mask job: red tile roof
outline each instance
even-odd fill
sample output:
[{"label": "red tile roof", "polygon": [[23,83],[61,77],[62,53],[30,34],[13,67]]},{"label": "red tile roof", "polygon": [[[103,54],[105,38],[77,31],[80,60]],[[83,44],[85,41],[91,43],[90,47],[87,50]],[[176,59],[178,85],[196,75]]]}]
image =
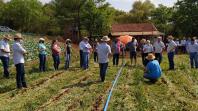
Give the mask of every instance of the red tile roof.
[{"label": "red tile roof", "polygon": [[150,23],[134,23],[132,24],[116,24],[112,25],[112,27],[111,31],[114,32],[144,32],[157,31],[156,27],[152,24]]}]

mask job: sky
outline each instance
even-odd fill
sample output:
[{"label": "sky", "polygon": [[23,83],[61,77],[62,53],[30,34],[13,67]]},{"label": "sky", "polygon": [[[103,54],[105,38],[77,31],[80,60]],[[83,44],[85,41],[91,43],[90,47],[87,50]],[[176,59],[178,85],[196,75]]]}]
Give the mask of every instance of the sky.
[{"label": "sky", "polygon": [[[138,0],[106,0],[108,1],[106,2],[108,2],[114,7],[117,9],[122,10],[128,12],[131,10],[132,6],[132,4],[136,1]],[[157,6],[160,4],[162,4],[166,6],[173,6],[174,4],[177,0],[150,0]],[[41,2],[46,3],[50,2],[52,0],[40,0]],[[143,0],[139,0],[140,1],[145,1]],[[7,1],[9,0],[5,0]]]}]

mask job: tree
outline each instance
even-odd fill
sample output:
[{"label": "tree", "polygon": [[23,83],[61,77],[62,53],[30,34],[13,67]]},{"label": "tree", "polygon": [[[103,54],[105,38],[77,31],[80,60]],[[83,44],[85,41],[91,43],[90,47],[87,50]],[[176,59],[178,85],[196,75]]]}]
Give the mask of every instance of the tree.
[{"label": "tree", "polygon": [[159,5],[159,7],[158,7],[154,10],[152,12],[151,17],[151,21],[155,24],[159,31],[166,33],[164,34],[168,34],[172,33],[173,26],[172,22],[174,21],[172,20],[173,14],[173,8],[170,8],[163,5]]},{"label": "tree", "polygon": [[149,21],[149,17],[151,16],[151,12],[155,9],[154,3],[153,5],[150,0],[147,0],[143,2],[141,1],[136,1],[133,5],[132,7],[134,8],[129,12],[132,14],[133,14],[134,22],[145,22]]}]

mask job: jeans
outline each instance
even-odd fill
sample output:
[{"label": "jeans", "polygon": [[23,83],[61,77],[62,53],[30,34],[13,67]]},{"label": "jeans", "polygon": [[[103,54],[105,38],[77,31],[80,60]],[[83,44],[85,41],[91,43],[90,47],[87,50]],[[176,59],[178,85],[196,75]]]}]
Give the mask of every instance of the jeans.
[{"label": "jeans", "polygon": [[16,72],[17,72],[16,76],[17,88],[19,88],[19,89],[23,87],[27,87],[25,79],[25,75],[24,64],[23,63],[20,63],[15,65],[16,67]]},{"label": "jeans", "polygon": [[100,77],[102,82],[104,82],[107,71],[108,65],[108,63],[101,63],[99,64],[100,70]]},{"label": "jeans", "polygon": [[150,74],[144,74],[144,78],[151,80],[149,81],[153,83],[157,82],[158,78],[152,78],[148,75]]},{"label": "jeans", "polygon": [[66,54],[65,69],[68,69],[70,65],[71,55],[72,54]]},{"label": "jeans", "polygon": [[84,51],[80,50],[80,67],[83,68],[83,60],[84,62],[83,57],[83,52]]},{"label": "jeans", "polygon": [[119,62],[119,53],[115,53],[114,55],[113,53],[113,65],[114,65],[118,66]]},{"label": "jeans", "polygon": [[174,57],[175,53],[173,52],[169,52],[168,55],[169,65],[169,69],[172,70],[174,69]]},{"label": "jeans", "polygon": [[96,52],[94,52],[94,62],[98,62],[98,53]]},{"label": "jeans", "polygon": [[9,57],[7,57],[1,56],[0,58],[2,62],[4,70],[4,77],[9,78],[9,70],[8,72],[9,65]]},{"label": "jeans", "polygon": [[89,52],[83,52],[83,69],[88,69],[89,65]]},{"label": "jeans", "polygon": [[194,52],[190,53],[190,58],[191,68],[194,68],[194,65],[197,69],[198,67],[198,59],[197,61],[198,57],[196,56],[198,56],[197,52]]},{"label": "jeans", "polygon": [[52,55],[54,63],[54,69],[57,70],[58,70],[60,62],[60,56],[58,55]]},{"label": "jeans", "polygon": [[159,62],[160,65],[162,61],[162,54],[160,53],[155,53],[156,60]]},{"label": "jeans", "polygon": [[45,72],[46,70],[46,55],[44,54],[39,54],[39,58],[40,62],[39,69],[41,72]]}]

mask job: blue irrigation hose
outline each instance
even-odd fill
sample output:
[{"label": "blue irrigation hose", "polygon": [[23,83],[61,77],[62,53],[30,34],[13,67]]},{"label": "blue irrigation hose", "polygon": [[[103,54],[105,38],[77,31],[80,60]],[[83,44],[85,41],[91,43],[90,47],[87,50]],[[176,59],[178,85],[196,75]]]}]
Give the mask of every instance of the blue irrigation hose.
[{"label": "blue irrigation hose", "polygon": [[108,95],[108,97],[103,111],[107,111],[108,107],[112,94],[114,88],[117,82],[119,77],[120,77],[122,70],[126,63],[123,62],[123,64],[119,71],[118,72],[116,78],[113,82],[112,88],[111,89]]}]

